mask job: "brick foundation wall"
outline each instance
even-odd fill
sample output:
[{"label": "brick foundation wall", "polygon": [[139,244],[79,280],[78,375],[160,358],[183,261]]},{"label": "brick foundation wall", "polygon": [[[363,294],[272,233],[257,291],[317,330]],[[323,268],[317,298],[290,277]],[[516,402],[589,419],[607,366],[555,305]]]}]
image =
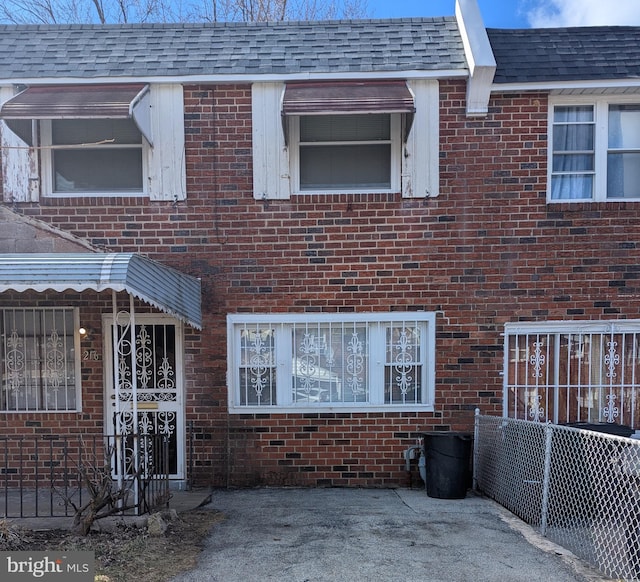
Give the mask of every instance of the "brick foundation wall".
[{"label": "brick foundation wall", "polygon": [[[393,486],[408,484],[401,451],[415,443],[420,430],[471,430],[475,407],[493,415],[502,413],[503,324],[510,321],[640,318],[640,294],[636,250],[640,244],[640,224],[635,216],[639,203],[546,204],[547,97],[543,94],[493,96],[487,118],[467,119],[464,114],[466,87],[461,81],[441,82],[440,197],[424,200],[407,200],[395,195],[306,195],[283,201],[255,201],[252,194],[251,102],[249,85],[185,86],[187,200],[176,204],[137,199],[58,199],[17,205],[18,210],[110,250],[142,253],[203,279],[204,331],[185,330],[186,413],[194,428],[195,482],[223,485],[287,484],[304,485]],[[377,413],[228,415],[226,378],[226,314],[230,312],[332,312],[412,310],[437,311],[436,400],[434,413]],[[83,368],[84,414],[68,421],[101,424],[102,369]],[[45,429],[58,418],[18,415],[1,419],[17,431],[36,419]],[[82,310],[111,309],[106,305],[82,303]]]}]

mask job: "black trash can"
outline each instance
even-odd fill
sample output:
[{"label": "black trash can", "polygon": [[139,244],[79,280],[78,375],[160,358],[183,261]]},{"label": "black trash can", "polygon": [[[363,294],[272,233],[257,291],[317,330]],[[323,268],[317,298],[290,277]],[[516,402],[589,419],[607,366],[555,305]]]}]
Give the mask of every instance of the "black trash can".
[{"label": "black trash can", "polygon": [[596,423],[582,422],[565,423],[564,426],[567,426],[580,429],[593,431],[616,436],[629,437],[634,433],[634,429],[629,426],[612,423],[598,422]]},{"label": "black trash can", "polygon": [[471,483],[471,458],[473,439],[470,433],[448,432],[423,432],[426,461],[426,490],[429,497],[448,499],[463,499]]}]

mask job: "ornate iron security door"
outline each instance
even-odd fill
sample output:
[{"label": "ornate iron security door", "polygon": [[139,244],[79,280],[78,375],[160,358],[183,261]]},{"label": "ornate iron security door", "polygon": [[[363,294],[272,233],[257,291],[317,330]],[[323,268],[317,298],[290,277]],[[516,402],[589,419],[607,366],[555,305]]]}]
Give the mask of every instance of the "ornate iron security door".
[{"label": "ornate iron security door", "polygon": [[[122,436],[121,458],[117,459],[118,466],[125,467],[127,474],[136,468],[135,459],[144,464],[144,472],[166,472],[174,479],[184,478],[184,421],[183,416],[181,342],[180,327],[174,319],[158,316],[153,317],[137,315],[133,324],[127,313],[120,312],[117,317],[117,326],[108,325],[112,342],[115,328],[116,334],[111,361],[107,399],[110,434]],[[158,442],[168,442],[168,456],[157,451]]]}]

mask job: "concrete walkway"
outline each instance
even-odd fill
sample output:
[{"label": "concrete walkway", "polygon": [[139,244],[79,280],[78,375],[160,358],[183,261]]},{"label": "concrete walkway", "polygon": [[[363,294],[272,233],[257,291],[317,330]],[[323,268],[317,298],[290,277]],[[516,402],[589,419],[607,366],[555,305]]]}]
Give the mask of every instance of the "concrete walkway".
[{"label": "concrete walkway", "polygon": [[580,582],[605,580],[602,576],[579,562],[573,555],[535,534],[532,529],[493,502],[470,493],[464,500],[445,500],[429,498],[424,490],[390,489],[267,489],[214,491],[209,508],[223,512],[227,519],[215,525],[208,538],[197,568],[176,578],[174,582],[442,582],[523,582],[527,581]]}]

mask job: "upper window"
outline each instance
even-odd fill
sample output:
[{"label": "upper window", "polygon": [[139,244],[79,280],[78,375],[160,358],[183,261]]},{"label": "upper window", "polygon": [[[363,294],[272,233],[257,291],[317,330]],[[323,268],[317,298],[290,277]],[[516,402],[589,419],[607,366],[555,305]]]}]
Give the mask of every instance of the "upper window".
[{"label": "upper window", "polygon": [[78,349],[79,337],[74,331],[76,327],[76,312],[73,308],[43,309],[21,309],[0,309],[0,356],[2,360],[0,372],[2,378],[1,389],[0,410],[15,412],[40,411],[74,411],[80,409],[80,382]]},{"label": "upper window", "polygon": [[292,162],[292,172],[295,177],[294,190],[300,192],[330,192],[371,191],[386,192],[400,190],[400,114],[357,114],[353,115],[314,115],[294,117],[291,121],[291,143],[293,151]]},{"label": "upper window", "polygon": [[142,194],[144,181],[143,148],[142,134],[131,119],[105,119],[87,120],[74,119],[41,121],[41,134],[43,146],[43,180],[44,192],[54,195],[105,194]]},{"label": "upper window", "polygon": [[620,200],[640,200],[640,103],[612,103],[604,99],[581,103],[555,104],[552,108],[550,183],[549,201]]},{"label": "upper window", "polygon": [[396,80],[330,81],[277,83],[262,82],[252,83],[252,137],[253,195],[256,200],[289,199],[292,194],[316,194],[369,193],[400,194],[405,198],[422,198],[439,196],[439,85],[437,79]]},{"label": "upper window", "polygon": [[392,409],[432,409],[434,393],[435,320],[432,313],[365,314],[340,317],[333,315],[228,315],[229,392],[230,411],[242,413],[252,409],[262,411],[347,408],[351,410]]},{"label": "upper window", "polygon": [[[83,196],[148,196],[150,200],[176,201],[186,199],[186,180],[184,150],[184,91],[180,83],[158,84],[129,84],[38,85],[30,86],[10,98],[6,89],[0,94],[0,99],[6,99],[0,108],[0,130],[4,142],[10,145],[0,151],[1,162],[8,177],[3,184],[4,201],[35,202],[42,196],[66,197]],[[34,168],[38,169],[38,180],[34,174]]]}]

